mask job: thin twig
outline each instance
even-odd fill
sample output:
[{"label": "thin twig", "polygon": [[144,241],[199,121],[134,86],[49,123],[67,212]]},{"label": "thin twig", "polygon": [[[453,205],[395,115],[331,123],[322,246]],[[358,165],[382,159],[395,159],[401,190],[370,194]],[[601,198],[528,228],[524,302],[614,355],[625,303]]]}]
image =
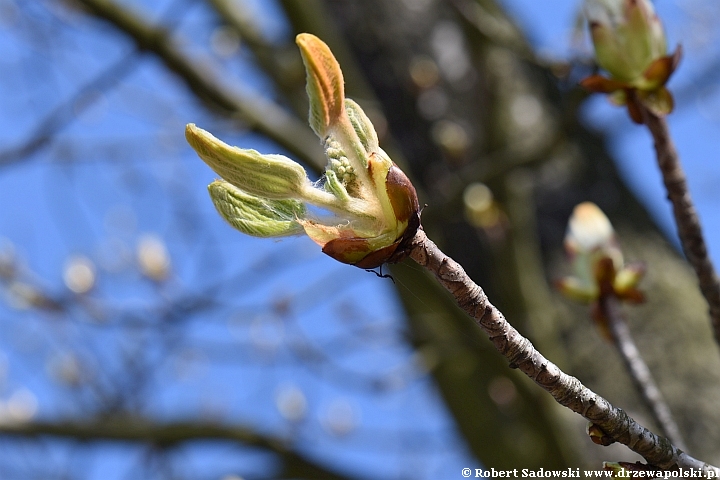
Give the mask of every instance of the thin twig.
[{"label": "thin twig", "polygon": [[616,297],[612,295],[602,296],[601,303],[601,308],[607,320],[612,336],[632,379],[662,432],[674,445],[681,449],[685,448],[681,433],[662,394],[657,386],[647,365],[643,359],[632,337],[626,321],[619,307]]},{"label": "thin twig", "polygon": [[531,342],[510,325],[499,310],[490,303],[482,288],[473,282],[460,265],[440,251],[438,247],[419,229],[411,244],[410,257],[420,265],[428,269],[453,296],[458,306],[471,316],[482,330],[487,334],[497,350],[510,362],[510,367],[519,369],[541,387],[550,393],[558,403],[581,415],[601,429],[605,434],[644,457],[649,464],[665,469],[679,467],[704,471],[706,478],[720,475],[720,468],[713,466],[689,456],[671,443],[668,439],[658,436],[639,424],[620,409],[612,406],[609,402],[586,387],[576,378],[566,374],[536,350]]},{"label": "thin twig", "polygon": [[671,138],[666,120],[656,115],[641,105],[641,112],[643,120],[652,135],[659,165],[668,194],[668,198],[671,202],[681,244],[686,257],[694,269],[697,275],[701,292],[708,302],[711,321],[716,341],[720,346],[720,281],[709,255],[696,209],[694,205],[688,189],[686,177],[681,165],[678,153]]}]

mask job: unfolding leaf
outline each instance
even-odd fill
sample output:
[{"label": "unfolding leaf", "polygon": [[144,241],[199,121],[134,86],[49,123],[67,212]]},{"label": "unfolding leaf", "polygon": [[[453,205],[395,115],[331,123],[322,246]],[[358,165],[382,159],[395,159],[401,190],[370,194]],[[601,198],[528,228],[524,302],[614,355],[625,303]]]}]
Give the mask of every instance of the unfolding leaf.
[{"label": "unfolding leaf", "polygon": [[292,199],[278,200],[263,198],[246,193],[225,181],[219,180],[209,184],[208,189],[212,200],[217,210],[223,218],[235,228],[245,234],[258,237],[272,237],[302,234],[304,230],[297,220],[305,215],[305,207],[302,203]]},{"label": "unfolding leaf", "polygon": [[328,46],[314,35],[303,33],[296,36],[296,42],[300,50],[307,74],[307,91],[310,103],[310,125],[320,138],[324,138],[327,134],[330,127],[337,122],[345,112],[344,81],[342,72],[338,63]]}]

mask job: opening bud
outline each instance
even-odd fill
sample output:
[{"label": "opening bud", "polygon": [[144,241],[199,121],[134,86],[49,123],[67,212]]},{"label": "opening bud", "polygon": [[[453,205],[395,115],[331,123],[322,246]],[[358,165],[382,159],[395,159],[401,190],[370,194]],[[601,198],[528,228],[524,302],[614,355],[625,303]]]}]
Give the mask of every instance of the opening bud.
[{"label": "opening bud", "polygon": [[591,304],[600,327],[604,328],[604,317],[600,316],[599,301],[604,295],[611,295],[623,301],[634,303],[644,302],[645,296],[637,287],[645,272],[644,265],[636,263],[625,265],[622,252],[617,242],[615,232],[610,222],[601,209],[591,202],[585,202],[576,206],[569,220],[565,241],[565,247],[573,268],[573,274],[556,282],[556,286],[561,293],[573,300]]},{"label": "opening bud", "polygon": [[[379,146],[376,132],[368,117],[357,103],[345,98],[342,71],[327,45],[311,34],[300,34],[297,40],[307,72],[307,91],[310,98],[310,124],[323,143],[328,161],[324,182],[311,183],[303,167],[288,158],[278,155],[268,155],[227,145],[207,132],[191,124],[186,127],[186,138],[201,158],[223,178],[209,185],[210,195],[220,215],[237,229],[249,235],[268,237],[305,233],[322,248],[323,252],[339,261],[363,268],[374,268],[388,262],[400,261],[407,254],[406,249],[420,225],[418,198],[412,183]],[[314,205],[331,213],[331,218],[320,218],[312,215],[305,205]]]}]

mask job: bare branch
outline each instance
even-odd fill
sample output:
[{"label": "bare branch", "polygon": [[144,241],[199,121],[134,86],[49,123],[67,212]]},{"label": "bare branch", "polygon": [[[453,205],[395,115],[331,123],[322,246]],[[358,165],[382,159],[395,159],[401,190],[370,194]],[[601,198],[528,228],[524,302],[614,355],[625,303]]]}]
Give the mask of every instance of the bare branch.
[{"label": "bare branch", "polygon": [[413,260],[430,271],[453,296],[458,306],[471,316],[490,339],[496,348],[510,363],[510,368],[517,368],[552,395],[558,403],[581,415],[593,423],[614,440],[625,445],[642,456],[652,465],[667,469],[678,467],[701,470],[712,476],[720,475],[720,469],[692,457],[677,448],[668,440],[653,433],[639,424],[620,409],[612,406],[609,402],[583,385],[577,378],[567,375],[535,349],[531,342],[510,325],[499,310],[490,303],[482,288],[473,282],[460,265],[440,251],[438,247],[419,229],[412,243],[410,255]]}]

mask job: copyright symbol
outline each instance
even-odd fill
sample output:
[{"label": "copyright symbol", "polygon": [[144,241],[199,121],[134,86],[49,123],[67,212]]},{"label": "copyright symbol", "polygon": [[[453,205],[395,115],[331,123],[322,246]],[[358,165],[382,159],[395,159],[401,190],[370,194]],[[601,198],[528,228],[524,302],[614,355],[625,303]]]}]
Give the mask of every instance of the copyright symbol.
[{"label": "copyright symbol", "polygon": [[465,477],[470,477],[472,473],[472,470],[469,468],[464,468],[462,471],[462,476]]}]

